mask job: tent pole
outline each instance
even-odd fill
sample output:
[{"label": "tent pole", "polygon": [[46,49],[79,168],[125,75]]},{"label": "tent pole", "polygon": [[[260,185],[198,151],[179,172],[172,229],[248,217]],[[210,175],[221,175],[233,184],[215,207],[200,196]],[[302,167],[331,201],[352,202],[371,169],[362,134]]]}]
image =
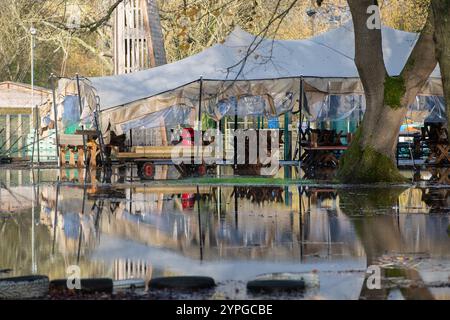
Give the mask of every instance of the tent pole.
[{"label": "tent pole", "polygon": [[235,109],[234,122],[234,135],[233,133],[234,141],[234,168],[237,169],[238,156],[237,151],[237,138],[236,133],[238,129],[238,101],[236,101]]},{"label": "tent pole", "polygon": [[129,138],[130,144],[130,151],[133,146],[133,133],[131,128],[129,131],[130,140]]},{"label": "tent pole", "polygon": [[358,127],[360,127],[362,120],[362,95],[360,95],[359,98],[359,120]]},{"label": "tent pole", "polygon": [[55,75],[52,73],[50,77],[52,93],[53,103],[54,120],[56,148],[56,154],[57,158],[58,168],[61,168],[60,149],[59,151],[60,145],[59,141],[58,122],[58,118],[56,101],[55,82],[54,84],[55,79]]},{"label": "tent pole", "polygon": [[300,82],[299,111],[298,130],[298,134],[299,154],[299,166],[298,170],[299,176],[301,173],[301,166],[302,168],[301,158],[303,151],[302,141],[302,137],[303,129],[302,131],[303,125],[303,110],[304,100],[303,102],[304,96],[304,81],[303,77],[300,77]]},{"label": "tent pole", "polygon": [[284,118],[284,136],[285,134],[284,141],[284,160],[287,161],[291,160],[290,157],[290,151],[289,153],[290,148],[289,129],[289,113],[285,113]]},{"label": "tent pole", "polygon": [[[216,140],[219,135],[222,139],[223,137],[221,134],[221,124],[220,126],[221,120],[217,120],[219,121],[216,121]],[[216,175],[219,179],[220,175],[220,165],[217,163],[216,164]],[[215,151],[214,156],[215,158],[218,163],[219,159],[218,156],[219,156]],[[223,145],[223,140],[219,143],[222,143]],[[220,158],[223,158],[223,154],[222,157]],[[217,141],[216,144],[217,146]],[[216,149],[217,151],[217,148]]]},{"label": "tent pole", "polygon": [[[199,143],[196,148],[196,161],[193,161],[197,164],[201,164],[202,163],[201,159],[197,158],[200,156],[200,143],[202,144],[203,139],[202,128],[202,112],[203,92],[203,77],[200,77],[199,99],[198,118],[198,133],[200,137],[200,141],[197,143]],[[195,142],[195,138],[194,136],[194,140]]]},{"label": "tent pole", "polygon": [[[76,76],[76,80],[78,97],[79,102],[80,118],[80,124],[81,122],[81,118],[83,110],[82,109],[82,100],[81,95],[80,82],[79,75],[77,72]],[[84,162],[86,169],[87,167],[87,153],[86,138],[83,131],[82,133],[83,143],[84,158]],[[83,130],[84,132],[84,125],[81,125],[82,132]]]},{"label": "tent pole", "polygon": [[57,181],[56,190],[55,205],[55,209],[54,207],[55,213],[53,225],[53,233],[52,250],[52,254],[53,256],[55,251],[56,233],[56,229],[58,221],[58,207],[60,188],[60,179],[58,176]]},{"label": "tent pole", "polygon": [[36,120],[36,130],[35,132],[37,144],[37,149],[38,167],[40,164],[40,150],[39,146],[40,142],[40,135],[39,130],[40,130],[39,126],[40,122],[40,116],[39,109],[37,105],[35,105],[34,108],[35,108]]}]

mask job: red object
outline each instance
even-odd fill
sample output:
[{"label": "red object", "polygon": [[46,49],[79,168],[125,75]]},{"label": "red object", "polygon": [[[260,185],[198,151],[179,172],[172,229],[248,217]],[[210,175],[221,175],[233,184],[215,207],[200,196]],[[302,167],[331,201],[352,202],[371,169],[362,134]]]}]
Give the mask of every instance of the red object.
[{"label": "red object", "polygon": [[155,173],[154,166],[152,163],[145,163],[143,166],[143,173],[145,177],[145,178],[149,179],[153,178]]},{"label": "red object", "polygon": [[182,136],[182,145],[186,146],[190,146],[194,145],[194,129],[192,128],[184,128],[182,131],[181,138]]},{"label": "red object", "polygon": [[195,203],[195,194],[184,193],[181,197],[182,207],[184,209],[191,209],[194,207]]},{"label": "red object", "polygon": [[206,175],[207,171],[206,165],[204,164],[200,165],[198,168],[198,172],[199,176],[203,176]]}]

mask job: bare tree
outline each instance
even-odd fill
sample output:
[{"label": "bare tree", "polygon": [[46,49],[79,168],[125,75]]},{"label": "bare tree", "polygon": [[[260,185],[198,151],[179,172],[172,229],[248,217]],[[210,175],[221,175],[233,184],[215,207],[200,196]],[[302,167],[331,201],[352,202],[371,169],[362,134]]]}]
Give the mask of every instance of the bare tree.
[{"label": "bare tree", "polygon": [[[122,0],[100,0],[96,1],[82,0],[75,2],[68,0],[43,0],[39,1],[19,0],[0,0],[2,13],[0,21],[0,27],[2,31],[0,35],[0,80],[28,81],[30,72],[30,61],[29,52],[31,37],[29,30],[32,25],[38,30],[37,37],[36,59],[37,83],[46,85],[48,76],[52,72],[62,74],[79,72],[90,75],[109,73],[112,69],[112,62],[108,56],[108,43],[110,36],[108,22],[114,10]],[[71,13],[69,9],[76,2],[80,17],[79,25],[74,27],[67,23]]]}]

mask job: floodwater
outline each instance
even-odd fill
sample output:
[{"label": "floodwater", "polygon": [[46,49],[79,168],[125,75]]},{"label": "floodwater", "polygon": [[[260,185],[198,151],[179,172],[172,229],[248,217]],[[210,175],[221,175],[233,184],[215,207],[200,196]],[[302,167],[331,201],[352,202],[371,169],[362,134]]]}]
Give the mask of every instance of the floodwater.
[{"label": "floodwater", "polygon": [[[342,186],[327,184],[276,186],[199,186],[161,181],[143,183],[123,176],[122,170],[114,171],[111,179],[105,184],[98,173],[84,175],[83,170],[0,170],[0,269],[12,269],[8,276],[36,274],[48,275],[52,279],[66,278],[68,266],[79,265],[82,277],[109,277],[115,280],[135,278],[149,279],[162,276],[189,275],[212,276],[218,285],[216,289],[199,297],[214,299],[255,299],[268,297],[247,293],[246,283],[261,274],[313,272],[319,276],[320,285],[300,293],[284,294],[279,298],[306,299],[450,299],[450,188],[435,182],[432,172],[404,173],[421,181],[410,185],[392,187]],[[366,284],[368,268],[374,265],[380,267],[383,286],[378,290],[369,290]],[[176,173],[166,167],[160,174],[165,178],[177,179]]]}]

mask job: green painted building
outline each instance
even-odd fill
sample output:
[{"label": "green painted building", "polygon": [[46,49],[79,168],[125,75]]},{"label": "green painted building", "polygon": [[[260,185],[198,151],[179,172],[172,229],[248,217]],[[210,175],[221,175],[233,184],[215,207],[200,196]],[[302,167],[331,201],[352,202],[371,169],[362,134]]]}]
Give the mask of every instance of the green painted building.
[{"label": "green painted building", "polygon": [[34,106],[40,106],[46,102],[51,92],[47,89],[39,87],[34,87],[34,99],[32,93],[31,86],[27,84],[10,82],[0,82],[0,155],[5,156],[22,158],[26,156],[26,145],[27,135],[30,134],[30,129],[34,128],[35,120],[32,100],[34,100]]}]

